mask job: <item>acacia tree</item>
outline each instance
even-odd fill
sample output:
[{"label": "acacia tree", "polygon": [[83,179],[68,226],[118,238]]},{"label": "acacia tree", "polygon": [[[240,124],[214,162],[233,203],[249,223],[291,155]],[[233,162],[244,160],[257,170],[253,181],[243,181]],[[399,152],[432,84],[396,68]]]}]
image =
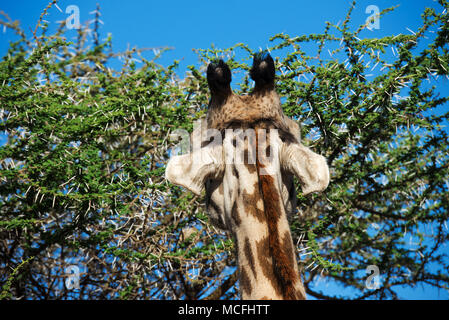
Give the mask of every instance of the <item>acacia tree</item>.
[{"label": "acacia tree", "polygon": [[[152,60],[138,47],[119,53],[113,51],[111,37],[101,43],[96,22],[94,31],[83,25],[75,42],[66,41],[64,24],[51,36],[42,18],[54,1],[44,11],[33,34],[29,36],[6,16],[0,23],[18,32],[18,37],[0,63],[0,130],[6,133],[7,142],[0,147],[0,283],[2,298],[53,299],[220,299],[237,297],[237,281],[232,240],[209,223],[202,199],[164,180],[165,165],[176,142],[169,137],[178,129],[192,130],[193,121],[205,115],[208,98],[205,68],[210,59],[223,56],[240,82],[234,89],[240,93],[250,92],[251,84],[247,74],[253,51],[242,43],[229,48],[197,50],[200,62],[189,67],[186,77],[177,76],[177,61],[166,68],[155,63],[164,50],[156,50]],[[331,171],[331,182],[326,192],[305,197],[299,193],[298,212],[291,217],[291,226],[307,292],[311,296],[327,299],[340,298],[317,290],[315,277],[322,277],[353,289],[356,298],[398,298],[397,287],[424,284],[449,289],[447,244],[448,240],[449,176],[448,136],[443,127],[449,116],[446,103],[448,99],[427,83],[448,75],[449,61],[447,41],[449,37],[448,1],[439,0],[442,14],[429,8],[422,14],[422,27],[411,35],[399,34],[377,39],[359,39],[365,24],[351,31],[350,20],[354,2],[341,26],[326,23],[323,33],[293,37],[285,34],[272,36],[270,51],[276,59],[278,89],[285,113],[302,124],[303,143],[327,158]],[[376,265],[381,275],[377,289],[366,289],[368,265]],[[312,44],[315,48],[305,51],[305,44]],[[79,284],[72,272],[79,274]]]}]

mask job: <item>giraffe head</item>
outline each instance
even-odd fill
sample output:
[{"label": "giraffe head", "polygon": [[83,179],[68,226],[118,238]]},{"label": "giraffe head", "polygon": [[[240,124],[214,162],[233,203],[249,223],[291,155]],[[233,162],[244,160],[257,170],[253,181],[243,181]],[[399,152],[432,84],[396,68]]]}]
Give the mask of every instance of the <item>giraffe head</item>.
[{"label": "giraffe head", "polygon": [[293,177],[297,178],[304,194],[324,190],[329,182],[329,171],[324,157],[313,152],[301,144],[299,125],[284,115],[275,87],[275,63],[268,53],[255,54],[250,74],[255,83],[254,89],[250,94],[242,96],[233,93],[230,86],[232,75],[229,67],[221,60],[208,64],[207,78],[211,96],[207,116],[192,133],[193,151],[189,154],[172,157],[167,165],[166,178],[173,183],[183,186],[198,195],[206,190],[206,207],[214,225],[228,231],[235,237],[239,264],[240,284],[243,298],[258,299],[262,298],[289,299],[306,298],[298,273],[296,259],[286,216],[296,208],[296,198]]}]

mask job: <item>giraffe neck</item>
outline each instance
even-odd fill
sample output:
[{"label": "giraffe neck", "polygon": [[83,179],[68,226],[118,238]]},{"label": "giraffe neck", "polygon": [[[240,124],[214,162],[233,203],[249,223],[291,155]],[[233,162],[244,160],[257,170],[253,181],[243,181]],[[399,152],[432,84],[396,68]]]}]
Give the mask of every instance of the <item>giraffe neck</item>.
[{"label": "giraffe neck", "polygon": [[305,292],[300,278],[290,230],[276,175],[265,174],[266,165],[259,160],[259,148],[266,151],[268,146],[258,142],[258,130],[256,127],[256,164],[245,164],[245,170],[237,165],[233,168],[233,174],[237,176],[240,187],[232,206],[231,215],[235,225],[234,232],[236,242],[241,295],[243,299],[305,299]]}]

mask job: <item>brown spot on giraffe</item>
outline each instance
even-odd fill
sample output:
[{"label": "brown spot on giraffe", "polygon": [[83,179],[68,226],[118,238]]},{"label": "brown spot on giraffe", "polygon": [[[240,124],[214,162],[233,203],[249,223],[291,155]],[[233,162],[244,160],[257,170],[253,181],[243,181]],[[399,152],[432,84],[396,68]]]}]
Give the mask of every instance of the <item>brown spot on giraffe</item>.
[{"label": "brown spot on giraffe", "polygon": [[241,220],[240,213],[239,213],[237,201],[236,200],[233,204],[231,212],[231,216],[233,220],[233,221],[238,227],[241,223]]},{"label": "brown spot on giraffe", "polygon": [[290,258],[291,260],[291,262],[289,263],[293,264],[297,263],[292,241],[290,232],[287,231],[283,233],[282,240],[282,246],[285,248],[286,256]]},{"label": "brown spot on giraffe", "polygon": [[236,168],[235,169],[235,165],[233,168],[233,172],[234,176],[238,179],[239,178],[239,174]]},{"label": "brown spot on giraffe", "polygon": [[240,280],[239,282],[240,288],[246,295],[250,295],[252,290],[250,279],[246,270],[243,266],[239,268]]},{"label": "brown spot on giraffe", "polygon": [[250,174],[251,172],[251,174],[256,172],[257,170],[257,168],[255,164],[251,164],[245,163],[246,169],[247,169]]},{"label": "brown spot on giraffe", "polygon": [[260,209],[257,204],[262,197],[260,193],[259,187],[258,183],[253,187],[255,191],[251,194],[249,193],[244,189],[242,193],[243,199],[243,203],[244,209],[247,214],[249,214],[261,222],[264,223],[266,222],[265,216],[263,210]]},{"label": "brown spot on giraffe", "polygon": [[270,242],[268,237],[266,237],[257,242],[256,243],[257,253],[259,258],[259,262],[262,272],[266,278],[270,281],[273,288],[277,294],[277,295],[281,296],[282,292],[281,288],[274,273],[272,259],[270,255],[267,255],[267,252],[270,252]]},{"label": "brown spot on giraffe", "polygon": [[248,263],[252,271],[252,272],[256,279],[257,279],[257,275],[255,267],[255,261],[253,253],[251,248],[251,244],[249,239],[247,237],[245,240],[244,246],[244,250],[243,248],[246,258],[247,256],[248,262]]}]

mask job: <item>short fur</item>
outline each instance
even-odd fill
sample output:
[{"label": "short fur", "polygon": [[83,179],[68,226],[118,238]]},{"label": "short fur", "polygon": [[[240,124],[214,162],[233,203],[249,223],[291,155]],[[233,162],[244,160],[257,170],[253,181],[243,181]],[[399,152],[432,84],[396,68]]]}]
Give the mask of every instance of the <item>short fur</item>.
[{"label": "short fur", "polygon": [[[297,177],[305,194],[324,190],[329,182],[329,171],[324,157],[314,153],[300,143],[299,127],[295,122],[284,115],[275,87],[275,76],[274,61],[268,53],[255,54],[250,74],[255,83],[254,89],[249,95],[243,96],[234,95],[230,87],[232,76],[229,67],[221,60],[212,62],[207,68],[207,77],[211,95],[207,116],[202,122],[203,126],[192,134],[195,138],[203,137],[202,130],[215,129],[222,133],[223,145],[213,145],[201,139],[203,148],[190,154],[171,158],[167,166],[166,176],[171,182],[186,187],[199,195],[204,188],[206,191],[206,206],[212,221],[216,226],[230,232],[235,239],[241,294],[243,299],[306,299],[305,291],[299,274],[296,257],[287,217],[296,207],[296,197],[293,181],[293,175]],[[237,139],[226,129],[255,130],[256,163],[248,162],[253,141]],[[226,154],[243,149],[245,163],[225,162]],[[194,160],[199,153],[203,156],[200,162]]]}]

